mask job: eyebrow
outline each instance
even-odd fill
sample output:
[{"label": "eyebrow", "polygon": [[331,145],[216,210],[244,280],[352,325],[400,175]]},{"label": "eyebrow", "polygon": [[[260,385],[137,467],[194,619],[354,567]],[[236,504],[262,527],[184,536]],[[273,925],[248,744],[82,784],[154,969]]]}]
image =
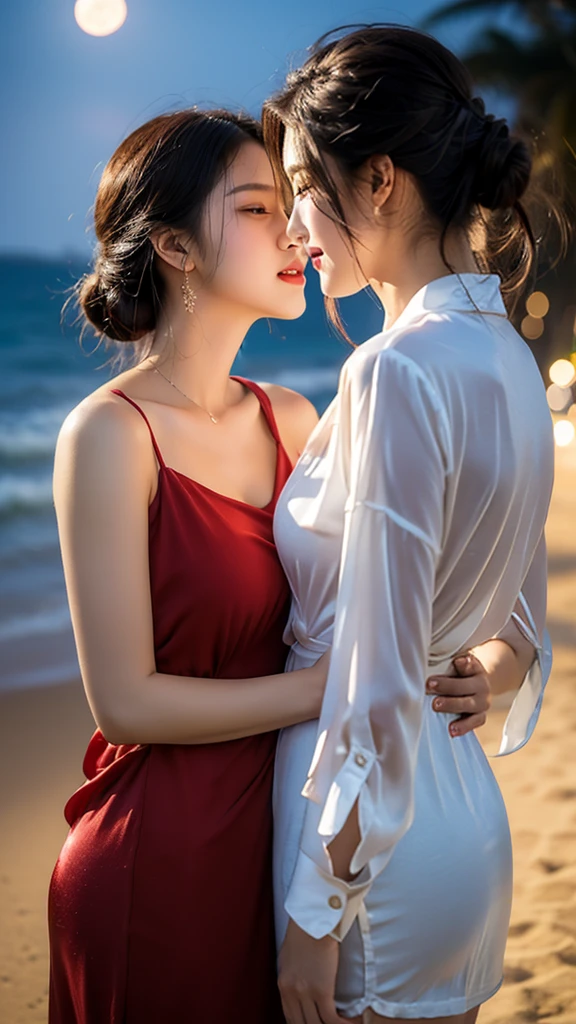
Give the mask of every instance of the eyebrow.
[{"label": "eyebrow", "polygon": [[253,182],[236,186],[227,193],[227,195],[235,194],[244,191],[259,191],[274,192],[276,187],[263,183]]}]

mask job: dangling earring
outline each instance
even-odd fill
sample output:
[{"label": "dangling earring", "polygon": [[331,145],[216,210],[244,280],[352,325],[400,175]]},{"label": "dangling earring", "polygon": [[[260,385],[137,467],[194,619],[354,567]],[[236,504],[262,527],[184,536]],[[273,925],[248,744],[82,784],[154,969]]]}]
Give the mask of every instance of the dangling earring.
[{"label": "dangling earring", "polygon": [[182,283],[181,288],[183,295],[183,299],[186,310],[189,314],[192,314],[194,310],[196,301],[196,294],[190,286],[188,272],[184,269],[184,282]]}]

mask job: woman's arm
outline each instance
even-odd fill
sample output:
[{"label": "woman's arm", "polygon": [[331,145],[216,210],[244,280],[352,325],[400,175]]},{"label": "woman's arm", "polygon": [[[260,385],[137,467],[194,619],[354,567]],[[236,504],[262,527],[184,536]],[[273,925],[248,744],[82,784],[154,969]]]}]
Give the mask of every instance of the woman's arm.
[{"label": "woman's arm", "polygon": [[[450,729],[452,736],[462,735],[475,730],[485,723],[492,696],[519,689],[536,657],[535,647],[520,631],[512,619],[499,636],[506,635],[510,642],[500,639],[492,639],[470,650],[467,654],[454,659],[459,674],[454,676],[436,676],[427,680],[427,691],[440,695],[433,702],[433,710],[447,714],[457,714],[465,716]],[[353,809],[342,830],[328,847],[335,875],[347,882],[354,880],[350,868],[351,857],[361,838],[358,822],[357,803]],[[517,605],[516,614],[520,614],[521,605]]]},{"label": "woman's arm", "polygon": [[155,664],[148,552],[148,507],[157,471],[146,425],[127,407],[108,396],[88,399],[69,415],[58,438],[54,477],[54,495],[67,590],[83,680],[94,717],[106,738],[112,743],[197,743],[216,742],[269,731],[317,716],[321,707],[323,665],[289,674],[242,680],[191,678],[157,673]]},{"label": "woman's arm", "polygon": [[[427,680],[427,691],[440,694],[433,702],[434,710],[447,714],[458,714],[464,716],[451,731],[452,736],[463,735],[480,727],[485,722],[492,696],[519,689],[536,656],[535,648],[518,629],[511,619],[511,624],[502,631],[516,647],[501,639],[492,639],[470,650],[467,654],[455,659],[455,664],[459,674],[454,676],[438,676]],[[350,860],[361,839],[356,804],[343,828],[330,845],[329,849],[335,875],[346,881],[353,881],[350,869]]]},{"label": "woman's arm", "polygon": [[512,621],[509,639],[505,640],[501,633],[498,639],[492,639],[483,644],[471,649],[470,654],[476,657],[483,667],[489,678],[490,692],[494,697],[510,691],[515,691],[519,689],[536,657],[536,651],[534,646],[518,629]]},{"label": "woman's arm", "polygon": [[516,695],[504,727],[500,754],[510,754],[521,748],[531,736],[537,722],[544,692],[551,671],[552,655],[550,639],[545,628],[547,587],[547,559],[544,533],[537,547],[517,602],[509,620],[496,637],[472,649],[466,656],[455,659],[454,665],[458,675],[437,676],[427,680],[427,693],[438,694],[432,705],[436,712],[457,714],[463,717],[449,726],[452,736],[463,735],[483,725],[493,696],[516,690]]},{"label": "woman's arm", "polygon": [[454,672],[449,675],[437,675],[426,680],[426,692],[434,696],[432,707],[435,712],[460,716],[457,721],[452,721],[448,727],[451,737],[462,736],[481,727],[486,721],[493,697],[509,691],[519,690],[536,657],[535,647],[519,630],[512,619],[507,631],[510,640],[492,639],[453,660]]}]

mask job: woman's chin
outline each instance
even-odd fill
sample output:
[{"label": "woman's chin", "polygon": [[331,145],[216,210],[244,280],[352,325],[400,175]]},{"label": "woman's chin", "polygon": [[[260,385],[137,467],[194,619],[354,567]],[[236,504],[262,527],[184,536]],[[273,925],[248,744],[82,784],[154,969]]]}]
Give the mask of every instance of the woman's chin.
[{"label": "woman's chin", "polygon": [[358,268],[354,265],[346,265],[339,268],[333,264],[322,268],[319,272],[319,282],[322,293],[326,298],[335,299],[345,298],[356,294],[363,290],[368,282],[358,272]]},{"label": "woman's chin", "polygon": [[269,318],[283,320],[292,320],[297,319],[302,316],[306,309],[306,299],[303,293],[299,297],[297,302],[292,301],[290,304],[284,304],[274,309],[263,310],[260,314],[260,318]]},{"label": "woman's chin", "polygon": [[321,278],[320,284],[322,293],[326,298],[335,299],[340,299],[352,296],[362,291],[366,288],[366,284],[354,283],[339,284],[335,282],[325,281]]}]

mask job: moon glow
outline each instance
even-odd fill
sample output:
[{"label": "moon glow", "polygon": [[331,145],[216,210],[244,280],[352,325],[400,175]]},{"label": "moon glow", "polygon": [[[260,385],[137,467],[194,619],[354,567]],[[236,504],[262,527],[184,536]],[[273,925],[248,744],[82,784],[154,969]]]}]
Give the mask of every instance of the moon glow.
[{"label": "moon glow", "polygon": [[74,15],[77,23],[82,30],[88,34],[96,36],[105,36],[116,32],[124,23],[128,12],[125,0],[76,0],[74,11]]}]

